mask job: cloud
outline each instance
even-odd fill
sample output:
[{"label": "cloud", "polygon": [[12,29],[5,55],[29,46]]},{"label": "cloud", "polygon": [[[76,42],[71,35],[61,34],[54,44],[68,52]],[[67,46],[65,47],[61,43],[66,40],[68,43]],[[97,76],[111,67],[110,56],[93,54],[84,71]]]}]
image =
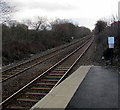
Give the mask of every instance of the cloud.
[{"label": "cloud", "polygon": [[80,17],[82,18],[72,18],[73,23],[76,24],[80,26],[84,26],[92,30],[93,28],[94,30],[95,22],[96,21],[98,20],[94,18],[90,18],[84,17],[86,18]]},{"label": "cloud", "polygon": [[71,18],[80,25],[83,25],[92,28],[98,19],[103,18],[114,15],[114,13],[117,13],[118,9],[118,1],[120,0],[10,0],[13,4],[14,5],[15,5],[18,10],[18,12],[16,12],[14,18],[15,16],[17,20],[28,18],[30,19],[34,17],[35,16],[45,16],[49,18],[54,18],[71,19]]},{"label": "cloud", "polygon": [[27,9],[34,10],[36,9],[48,11],[52,11],[65,10],[63,11],[68,10],[72,10],[77,8],[77,7],[73,5],[68,2],[63,2],[63,0],[60,2],[57,1],[56,3],[56,0],[47,1],[45,0],[24,0],[24,3],[23,0],[12,0],[14,4],[15,4],[18,9],[23,10]]}]

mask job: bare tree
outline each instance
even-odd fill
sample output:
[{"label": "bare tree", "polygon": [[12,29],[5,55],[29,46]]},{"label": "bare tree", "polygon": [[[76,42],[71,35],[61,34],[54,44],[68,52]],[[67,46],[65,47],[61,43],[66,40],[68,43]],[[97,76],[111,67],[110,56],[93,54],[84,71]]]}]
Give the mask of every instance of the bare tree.
[{"label": "bare tree", "polygon": [[14,6],[10,5],[10,3],[5,0],[0,0],[0,23],[2,23],[8,20],[9,20],[10,16],[14,9]]},{"label": "bare tree", "polygon": [[37,19],[34,23],[33,21],[33,26],[37,32],[39,30],[44,30],[45,29],[47,25],[47,20],[48,22],[47,18],[43,17],[37,17]]},{"label": "bare tree", "polygon": [[51,29],[51,25],[49,21],[46,17],[38,17],[34,20],[36,21],[33,21],[29,19],[23,20],[23,24],[27,25],[29,28],[29,29],[33,29],[37,31],[42,30],[50,30]]}]

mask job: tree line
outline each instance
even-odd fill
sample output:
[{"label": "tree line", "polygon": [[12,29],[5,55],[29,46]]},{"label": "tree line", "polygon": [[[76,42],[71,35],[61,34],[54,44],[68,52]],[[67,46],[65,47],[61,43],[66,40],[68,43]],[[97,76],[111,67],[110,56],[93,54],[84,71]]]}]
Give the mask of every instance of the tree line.
[{"label": "tree line", "polygon": [[85,27],[80,27],[74,24],[68,20],[65,20],[57,19],[51,22],[45,18],[41,17],[38,17],[35,23],[34,21],[27,20],[22,23],[20,23],[16,21],[11,21],[4,23],[3,22],[2,31],[2,54],[3,64],[5,65],[16,61],[21,59],[30,57],[31,54],[36,54],[55,47],[71,42],[73,39],[77,39],[83,37],[91,33],[90,29],[89,29]]},{"label": "tree line", "polygon": [[113,61],[114,59],[114,64],[116,65],[120,65],[120,22],[119,20],[115,20],[115,17],[113,17],[114,19],[113,18],[111,25],[110,22],[108,26],[108,22],[103,20],[98,20],[95,26],[95,28],[94,32],[96,36],[96,51],[97,49],[96,53],[99,58],[98,57],[99,61],[102,57],[103,55],[107,61],[108,59],[109,61],[110,55],[110,49],[108,47],[108,37],[115,37],[114,53],[114,57]]}]

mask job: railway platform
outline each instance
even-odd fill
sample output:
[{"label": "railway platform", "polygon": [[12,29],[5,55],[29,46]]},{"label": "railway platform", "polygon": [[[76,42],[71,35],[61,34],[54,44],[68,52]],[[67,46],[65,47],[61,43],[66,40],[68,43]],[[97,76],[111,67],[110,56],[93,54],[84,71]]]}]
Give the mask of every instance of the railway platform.
[{"label": "railway platform", "polygon": [[33,110],[38,110],[42,108],[48,108],[50,109],[57,108],[69,110],[69,109],[82,108],[82,110],[83,110],[86,108],[105,108],[105,110],[108,108],[110,110],[117,109],[119,104],[118,103],[118,73],[106,67],[96,66],[82,66],[72,74],[60,84],[55,88],[47,95],[30,109]]}]

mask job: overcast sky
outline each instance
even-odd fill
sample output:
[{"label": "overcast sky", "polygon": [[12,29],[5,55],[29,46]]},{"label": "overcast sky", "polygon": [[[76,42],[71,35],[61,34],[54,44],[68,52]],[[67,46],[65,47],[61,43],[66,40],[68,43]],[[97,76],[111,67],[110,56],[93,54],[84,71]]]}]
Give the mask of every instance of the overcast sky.
[{"label": "overcast sky", "polygon": [[34,17],[41,16],[46,17],[49,19],[59,18],[64,19],[71,19],[77,24],[80,26],[85,26],[91,29],[93,29],[95,24],[97,20],[105,18],[109,18],[113,16],[111,15],[117,15],[118,11],[118,1],[120,0],[9,0],[13,3],[12,4],[16,6],[16,8],[18,11],[13,15],[14,19],[20,20],[30,18],[28,19],[33,19]]}]

